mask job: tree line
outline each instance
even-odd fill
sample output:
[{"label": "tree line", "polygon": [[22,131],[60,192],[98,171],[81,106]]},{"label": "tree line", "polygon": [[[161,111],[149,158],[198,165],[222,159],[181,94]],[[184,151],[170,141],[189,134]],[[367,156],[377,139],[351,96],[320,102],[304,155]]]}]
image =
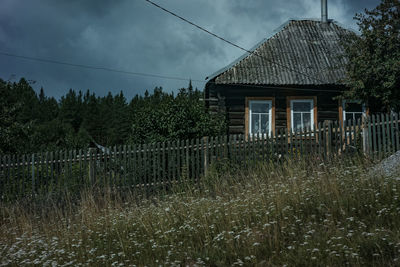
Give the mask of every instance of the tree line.
[{"label": "tree line", "polygon": [[161,87],[156,87],[151,94],[147,90],[143,96],[137,95],[128,101],[122,92],[114,95],[110,93],[101,97],[88,90],[86,92],[71,90],[58,100],[45,95],[43,88],[37,94],[25,78],[13,83],[0,80],[0,153],[25,153],[61,149],[84,149],[97,144],[108,147],[117,145],[159,142],[215,135],[225,133],[226,129],[225,117],[220,114],[210,114],[205,111],[202,91],[193,88],[190,82],[188,88],[181,88],[177,94],[164,92]]}]

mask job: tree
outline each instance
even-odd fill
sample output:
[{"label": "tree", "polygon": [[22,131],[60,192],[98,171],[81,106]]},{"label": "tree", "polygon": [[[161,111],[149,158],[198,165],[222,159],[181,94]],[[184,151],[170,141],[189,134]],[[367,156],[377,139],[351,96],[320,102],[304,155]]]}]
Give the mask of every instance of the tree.
[{"label": "tree", "polygon": [[213,136],[225,133],[226,127],[225,118],[221,115],[214,115],[210,114],[205,110],[204,103],[200,99],[203,93],[198,90],[194,90],[190,82],[188,88],[181,88],[176,96],[172,93],[169,94],[162,91],[162,88],[155,88],[153,94],[145,93],[144,97],[135,97],[130,104],[132,127],[130,138],[130,143],[140,143],[161,142],[171,140],[182,140],[207,136]]},{"label": "tree", "polygon": [[391,110],[399,110],[400,106],[400,14],[400,0],[384,0],[373,10],[365,10],[365,14],[359,13],[354,17],[359,27],[361,35],[353,34],[347,35],[344,39],[345,56],[349,60],[346,66],[347,74],[347,84],[351,90],[344,93],[344,97],[351,99],[360,99],[373,106],[376,103],[380,103],[376,110],[388,112]]},{"label": "tree", "polygon": [[[23,102],[26,93],[23,89],[28,88],[26,81],[22,79],[19,83],[7,83],[0,79],[0,153],[18,153],[25,152],[30,146],[29,138],[32,131],[32,120],[28,117],[26,108],[31,108]],[[30,91],[28,89],[28,95],[30,95]]]},{"label": "tree", "polygon": [[88,90],[85,94],[71,90],[58,101],[52,97],[47,97],[43,88],[37,94],[28,81],[22,79],[17,83],[6,82],[0,79],[0,154],[7,153],[29,153],[41,151],[61,149],[84,149],[92,145],[92,141],[108,147],[125,144],[129,141],[134,144],[201,137],[221,134],[225,132],[225,118],[207,113],[204,107],[204,103],[200,100],[202,93],[189,84],[188,88],[183,88],[176,94],[163,92],[161,87],[155,88],[153,93],[146,91],[144,96],[137,95],[128,103],[122,92],[115,95],[110,94],[100,98]]}]

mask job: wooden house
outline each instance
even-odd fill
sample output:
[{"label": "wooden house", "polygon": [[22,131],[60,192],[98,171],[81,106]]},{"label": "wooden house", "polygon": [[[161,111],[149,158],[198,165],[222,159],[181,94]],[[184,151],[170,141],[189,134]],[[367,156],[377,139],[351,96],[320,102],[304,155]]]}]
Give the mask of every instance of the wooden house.
[{"label": "wooden house", "polygon": [[270,37],[263,40],[247,53],[228,66],[210,76],[205,88],[206,107],[212,112],[224,112],[227,117],[229,128],[229,134],[273,133],[277,128],[287,128],[293,131],[304,129],[308,127],[314,128],[318,122],[352,119],[359,119],[366,110],[365,105],[352,101],[340,101],[335,98],[346,90],[344,65],[346,61],[343,48],[340,43],[341,37],[349,33],[349,30],[332,20],[327,19],[326,1],[322,0],[322,19],[318,20],[307,19],[295,20],[290,20],[284,24]]}]

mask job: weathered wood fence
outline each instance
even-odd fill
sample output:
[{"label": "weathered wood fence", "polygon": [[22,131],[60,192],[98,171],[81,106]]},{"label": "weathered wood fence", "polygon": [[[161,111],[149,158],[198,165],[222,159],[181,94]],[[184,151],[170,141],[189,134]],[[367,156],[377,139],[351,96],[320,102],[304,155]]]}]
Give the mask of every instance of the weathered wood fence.
[{"label": "weathered wood fence", "polygon": [[331,122],[315,125],[314,129],[309,129],[303,132],[293,133],[285,129],[278,130],[272,136],[260,135],[234,135],[219,137],[206,137],[198,139],[182,140],[160,143],[120,146],[101,150],[97,149],[43,152],[26,155],[0,155],[0,188],[1,200],[5,201],[30,196],[37,196],[51,194],[57,194],[64,191],[79,192],[84,187],[107,186],[122,188],[133,188],[154,191],[168,188],[171,184],[189,180],[195,182],[205,174],[212,163],[224,161],[245,166],[252,162],[278,160],[287,157],[297,158],[307,155],[322,158],[332,158],[351,153],[362,153],[369,157],[380,158],[400,150],[399,114],[380,114],[365,118],[361,121]]}]

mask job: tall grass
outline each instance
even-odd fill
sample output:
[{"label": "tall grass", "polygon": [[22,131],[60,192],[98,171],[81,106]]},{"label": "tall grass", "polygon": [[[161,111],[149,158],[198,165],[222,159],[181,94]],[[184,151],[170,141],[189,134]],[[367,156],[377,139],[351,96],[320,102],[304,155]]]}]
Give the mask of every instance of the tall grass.
[{"label": "tall grass", "polygon": [[60,207],[55,203],[47,203],[46,208],[32,207],[28,209],[23,204],[5,205],[0,206],[0,265],[97,265],[120,266],[128,265],[145,266],[165,265],[212,266],[238,265],[253,266],[285,265],[308,266],[368,265],[385,266],[399,265],[400,245],[400,182],[396,177],[370,176],[369,171],[371,163],[359,158],[329,163],[321,163],[310,161],[288,161],[278,165],[270,163],[257,164],[246,170],[241,170],[227,164],[215,165],[199,186],[186,185],[163,197],[139,201],[134,193],[121,195],[111,190],[83,192],[80,200]]}]

